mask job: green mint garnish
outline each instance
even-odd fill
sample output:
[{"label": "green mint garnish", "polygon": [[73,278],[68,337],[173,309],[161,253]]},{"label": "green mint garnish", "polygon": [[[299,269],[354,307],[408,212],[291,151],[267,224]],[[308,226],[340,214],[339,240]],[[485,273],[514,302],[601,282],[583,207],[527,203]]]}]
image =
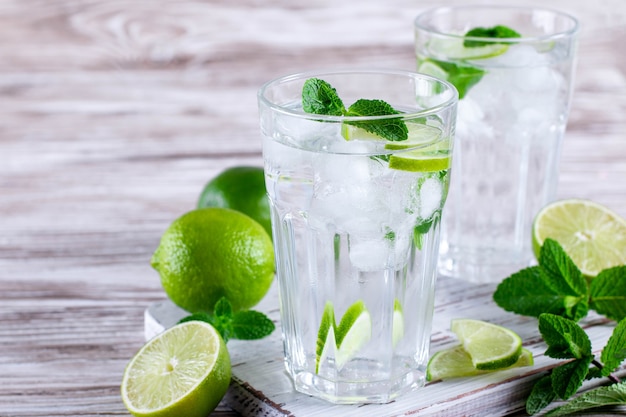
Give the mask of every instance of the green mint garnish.
[{"label": "green mint garnish", "polygon": [[302,91],[302,104],[304,112],[315,114],[340,116],[345,114],[345,108],[335,89],[327,82],[316,78],[312,78],[305,81]]},{"label": "green mint garnish", "polygon": [[275,329],[275,325],[267,316],[260,312],[252,310],[233,312],[231,303],[224,297],[218,300],[215,306],[213,314],[203,313],[197,313],[187,316],[179,321],[179,323],[195,320],[209,323],[219,332],[226,343],[230,339],[248,340],[259,339],[272,333]]},{"label": "green mint garnish", "polygon": [[[402,141],[408,139],[408,129],[405,122],[401,119],[397,118],[390,119],[363,121],[357,121],[345,122],[348,124],[353,125],[391,141]],[[379,116],[399,114],[393,107],[383,100],[376,100],[360,99],[350,106],[345,114],[347,116]]]},{"label": "green mint garnish", "polygon": [[[384,100],[376,100],[362,99],[358,100],[347,109],[335,90],[328,82],[316,78],[312,78],[305,81],[302,91],[302,104],[304,112],[315,114],[338,116],[379,116],[401,114]],[[404,121],[399,117],[390,119],[366,121],[359,121],[345,122],[348,124],[356,126],[390,141],[400,141],[408,139],[408,130]]]},{"label": "green mint garnish", "polygon": [[[586,379],[606,377],[612,385],[591,390],[548,412],[546,416],[560,416],[605,405],[626,405],[626,382],[622,382],[613,374],[626,359],[626,265],[603,270],[589,284],[580,271],[558,243],[551,239],[546,239],[540,251],[538,266],[526,268],[508,277],[500,283],[493,296],[496,303],[504,309],[519,314],[539,317],[539,332],[547,345],[546,356],[567,361],[557,366],[536,382],[526,402],[526,412],[531,415],[538,413],[558,398],[567,400],[576,394]],[[576,322],[586,316],[590,308],[618,323],[602,352],[599,360],[594,357],[588,335]]]},{"label": "green mint garnish", "polygon": [[546,239],[540,251],[539,265],[524,269],[503,280],[498,286],[493,296],[494,301],[503,309],[522,315],[538,317],[541,313],[552,313],[577,321],[586,316],[590,308],[611,319],[618,321],[626,318],[626,266],[618,266],[604,270],[589,284],[580,271],[558,243],[551,239]]},{"label": "green mint garnish", "polygon": [[[477,37],[488,38],[503,39],[520,38],[521,36],[518,32],[508,27],[501,25],[497,25],[490,28],[477,27],[470,30],[463,36],[468,37]],[[491,44],[494,42],[480,41],[468,39],[464,41],[464,47],[479,47]]]},{"label": "green mint garnish", "polygon": [[452,84],[457,89],[459,96],[459,100],[464,98],[468,91],[482,79],[486,72],[482,69],[470,66],[436,60],[428,58],[427,61],[439,67],[442,71],[446,73],[446,80]]},{"label": "green mint garnish", "polygon": [[602,376],[608,377],[612,384],[608,387],[602,387],[591,390],[560,407],[550,411],[545,415],[552,416],[558,416],[606,405],[619,405],[626,404],[626,384],[610,373],[618,368],[626,358],[626,319],[619,322],[603,350],[601,356],[601,362],[594,358],[589,338],[583,329],[573,321],[562,317],[550,314],[541,314],[539,318],[539,329],[548,347],[545,353],[549,357],[569,360],[556,367],[549,373],[536,382],[526,402],[526,411],[531,415],[538,413],[558,397],[565,401],[573,396],[580,388],[585,380]]}]

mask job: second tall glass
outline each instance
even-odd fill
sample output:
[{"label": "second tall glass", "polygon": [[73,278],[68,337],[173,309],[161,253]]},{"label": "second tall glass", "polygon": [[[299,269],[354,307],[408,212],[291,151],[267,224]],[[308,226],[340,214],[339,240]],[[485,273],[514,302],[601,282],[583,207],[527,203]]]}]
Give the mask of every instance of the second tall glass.
[{"label": "second tall glass", "polygon": [[460,94],[455,154],[449,199],[443,216],[440,270],[442,274],[479,282],[496,282],[532,263],[531,232],[533,218],[541,208],[555,198],[561,144],[567,121],[572,88],[578,25],[574,18],[566,14],[546,9],[498,6],[462,6],[437,8],[421,14],[415,21],[415,34],[418,71],[447,80],[456,86]]}]

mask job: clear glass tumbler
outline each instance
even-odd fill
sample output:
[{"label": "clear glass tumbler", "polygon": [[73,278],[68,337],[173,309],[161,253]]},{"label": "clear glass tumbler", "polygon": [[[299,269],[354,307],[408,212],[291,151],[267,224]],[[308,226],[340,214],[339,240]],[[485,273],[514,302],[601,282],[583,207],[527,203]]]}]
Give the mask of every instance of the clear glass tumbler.
[{"label": "clear glass tumbler", "polygon": [[555,198],[557,185],[560,150],[568,116],[575,62],[578,26],[576,19],[566,14],[548,9],[500,6],[460,6],[431,9],[418,16],[415,21],[415,35],[418,72],[427,73],[448,81],[457,87],[459,96],[455,157],[448,201],[442,223],[441,256],[439,266],[441,274],[477,282],[497,282],[534,262],[531,244],[531,228],[534,217],[541,208]]},{"label": "clear glass tumbler", "polygon": [[[293,378],[297,390],[335,403],[388,402],[405,392],[423,385],[428,360],[439,237],[439,222],[449,183],[457,94],[453,86],[436,78],[410,72],[365,70],[291,75],[267,83],[258,92],[267,193],[270,197],[286,369]],[[338,115],[311,114],[302,110],[302,92],[305,79],[320,79],[334,87],[344,105],[344,111]],[[352,104],[362,99],[387,101],[398,113],[374,116],[358,116]],[[370,130],[373,125],[397,125],[406,126],[406,140],[386,140]]]}]

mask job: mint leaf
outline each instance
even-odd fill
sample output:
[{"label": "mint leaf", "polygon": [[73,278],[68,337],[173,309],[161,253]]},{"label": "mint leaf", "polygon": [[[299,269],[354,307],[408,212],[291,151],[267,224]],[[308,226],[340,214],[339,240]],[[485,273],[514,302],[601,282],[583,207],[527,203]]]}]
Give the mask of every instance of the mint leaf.
[{"label": "mint leaf", "polygon": [[535,383],[526,401],[526,412],[530,415],[534,415],[549,405],[557,396],[552,387],[551,375],[545,375]]},{"label": "mint leaf", "polygon": [[[391,141],[403,141],[408,139],[408,129],[405,122],[400,117],[391,119],[344,122],[347,124],[353,125]],[[345,114],[347,116],[379,116],[401,114],[386,102],[381,100],[360,99],[350,106]]]},{"label": "mint leaf", "polygon": [[545,354],[550,357],[560,359],[565,359],[572,358],[579,359],[592,357],[591,344],[589,338],[583,329],[573,321],[557,315],[545,313],[539,316],[539,330],[548,347]]},{"label": "mint leaf", "polygon": [[[502,39],[509,38],[520,38],[521,36],[518,32],[508,27],[501,25],[497,25],[489,28],[480,27],[474,28],[468,31],[464,36],[469,37],[496,38]],[[468,39],[464,41],[464,47],[478,47],[492,44],[495,42],[481,41]],[[500,43],[509,43],[507,42],[497,42]]]},{"label": "mint leaf", "polygon": [[274,323],[264,314],[260,312],[252,310],[241,311],[234,314],[232,322],[233,338],[241,340],[250,340],[259,339],[269,335],[274,331],[275,327]]},{"label": "mint leaf", "polygon": [[478,68],[431,59],[427,59],[441,68],[447,75],[447,81],[454,85],[458,91],[459,95],[459,100],[464,98],[470,88],[477,84],[479,82],[486,72]]},{"label": "mint leaf", "polygon": [[183,318],[178,321],[178,324],[190,321],[202,321],[207,323],[212,324],[212,317],[210,314],[203,312],[199,312],[201,313],[195,313],[187,316]]},{"label": "mint leaf", "polygon": [[591,298],[590,304],[591,308],[607,317],[617,321],[624,319],[626,316],[626,266],[618,266],[601,271],[591,282],[590,294]]},{"label": "mint leaf", "polygon": [[602,369],[602,376],[608,376],[612,372],[617,369],[626,358],[626,319],[622,319],[617,325],[603,350],[601,356],[601,360],[604,366]]},{"label": "mint leaf", "polygon": [[194,320],[203,321],[212,325],[221,335],[225,343],[232,339],[249,340],[262,338],[272,333],[275,328],[274,323],[266,316],[260,312],[252,310],[233,312],[232,306],[226,297],[221,297],[215,305],[213,315],[206,313],[196,313],[188,316],[180,320],[179,323]]},{"label": "mint leaf", "polygon": [[545,415],[553,417],[570,415],[576,412],[592,409],[598,407],[610,405],[622,405],[626,404],[626,382],[618,384],[614,384],[610,386],[596,388],[589,391],[572,400],[566,404],[550,411]]},{"label": "mint leaf", "polygon": [[345,108],[335,89],[327,82],[316,78],[312,78],[306,80],[303,86],[302,93],[302,104],[304,112],[315,114],[342,116],[345,111]]},{"label": "mint leaf", "polygon": [[550,313],[558,315],[564,315],[567,313],[566,304],[566,296],[560,294],[546,282],[547,277],[541,273],[541,268],[538,266],[534,266],[522,270],[503,280],[498,286],[494,293],[493,298],[497,305],[507,311],[522,315],[538,317],[543,313]]},{"label": "mint leaf", "polygon": [[544,242],[540,250],[539,263],[547,277],[547,283],[561,294],[582,297],[586,300],[588,296],[588,285],[580,270],[563,249],[561,245],[555,240],[548,238]]},{"label": "mint leaf", "polygon": [[591,356],[587,356],[580,359],[565,363],[553,369],[551,375],[552,387],[555,393],[562,399],[567,399],[574,395],[582,385],[589,369],[589,366],[593,357]]}]

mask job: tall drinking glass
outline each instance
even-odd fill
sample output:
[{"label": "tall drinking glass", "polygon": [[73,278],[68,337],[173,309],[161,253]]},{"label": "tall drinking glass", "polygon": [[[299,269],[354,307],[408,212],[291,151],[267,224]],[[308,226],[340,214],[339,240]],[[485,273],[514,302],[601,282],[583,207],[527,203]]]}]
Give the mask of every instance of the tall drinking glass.
[{"label": "tall drinking glass", "polygon": [[[286,368],[293,379],[297,390],[336,403],[389,402],[402,393],[423,385],[429,350],[441,213],[448,190],[457,96],[456,90],[449,84],[426,75],[396,71],[350,71],[291,75],[266,83],[258,93],[267,191],[270,198]],[[342,115],[331,116],[304,112],[302,104],[303,83],[312,78],[326,82],[335,88],[345,108]],[[399,113],[375,116],[358,116],[352,104],[361,99],[384,100]],[[402,140],[385,140],[373,126],[399,126],[407,136]],[[371,101],[363,107],[382,106],[380,102]]]},{"label": "tall drinking glass", "polygon": [[442,224],[440,271],[443,275],[454,276],[476,282],[495,282],[532,263],[531,230],[533,218],[541,208],[555,198],[561,144],[566,125],[572,89],[578,24],[573,17],[553,10],[521,7],[477,6],[435,8],[419,15],[415,21],[415,32],[418,72],[428,73],[449,81],[459,89],[459,98],[455,157],[447,207]]}]

